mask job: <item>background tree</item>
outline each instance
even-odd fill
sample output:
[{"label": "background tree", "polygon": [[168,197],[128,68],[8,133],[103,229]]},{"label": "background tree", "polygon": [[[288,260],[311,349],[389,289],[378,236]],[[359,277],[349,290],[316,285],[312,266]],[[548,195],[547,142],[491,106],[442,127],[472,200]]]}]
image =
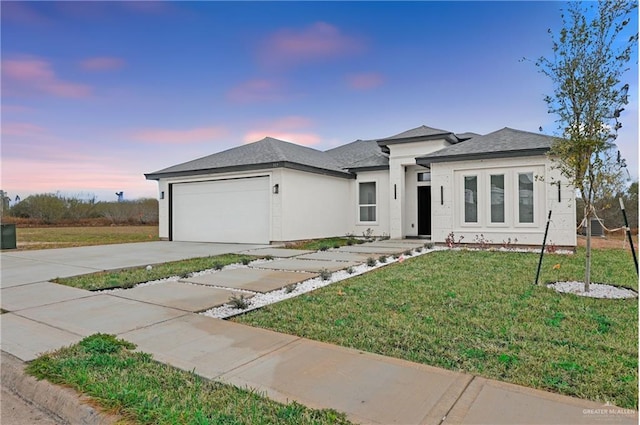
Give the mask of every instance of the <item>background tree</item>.
[{"label": "background tree", "polygon": [[589,291],[591,260],[591,219],[595,200],[604,193],[618,193],[622,176],[620,165],[616,160],[615,143],[617,132],[622,126],[620,119],[624,107],[628,102],[628,84],[623,84],[622,80],[638,38],[637,29],[631,30],[629,25],[636,3],[624,0],[607,0],[596,2],[570,2],[562,14],[563,27],[557,35],[549,30],[553,43],[553,56],[537,59],[536,64],[540,71],[551,79],[554,93],[545,97],[549,112],[557,116],[559,136],[550,152],[562,174],[577,188],[584,203],[584,216],[587,228],[587,247],[585,273],[585,291]]}]

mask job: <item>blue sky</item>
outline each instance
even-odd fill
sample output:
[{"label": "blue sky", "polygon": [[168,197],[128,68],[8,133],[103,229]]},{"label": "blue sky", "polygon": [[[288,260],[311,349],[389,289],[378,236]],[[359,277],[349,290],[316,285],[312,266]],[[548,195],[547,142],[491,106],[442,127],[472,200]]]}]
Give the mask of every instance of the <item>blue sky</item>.
[{"label": "blue sky", "polygon": [[[66,194],[96,194],[99,200],[116,200],[116,191],[124,191],[126,199],[157,196],[156,182],[145,180],[143,174],[270,136],[322,150],[355,140],[387,137],[422,124],[456,132],[474,131],[482,134],[508,127],[551,134],[557,128],[542,99],[552,86],[529,60],[552,53],[547,28],[560,29],[560,2],[13,2],[2,1],[2,187],[10,196],[59,191]],[[626,109],[618,143],[633,176],[638,177],[637,58],[626,76],[631,85],[631,103]]]}]

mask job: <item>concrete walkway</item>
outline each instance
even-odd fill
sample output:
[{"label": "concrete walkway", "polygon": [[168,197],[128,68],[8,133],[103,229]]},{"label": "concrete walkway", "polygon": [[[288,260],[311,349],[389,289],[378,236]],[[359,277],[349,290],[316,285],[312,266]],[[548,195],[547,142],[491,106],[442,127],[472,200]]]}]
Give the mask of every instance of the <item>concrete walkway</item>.
[{"label": "concrete walkway", "polygon": [[[77,342],[85,336],[98,332],[112,333],[137,344],[140,350],[151,353],[158,360],[212,379],[257,389],[282,402],[294,400],[311,407],[329,407],[346,413],[353,422],[386,424],[634,424],[638,422],[637,412],[440,369],[203,316],[193,312],[223,299],[225,294],[206,292],[216,288],[203,284],[176,283],[148,292],[138,289],[113,293],[95,293],[48,283],[48,279],[102,270],[144,265],[193,257],[247,251],[289,258],[242,269],[215,284],[266,291],[302,276],[311,276],[320,268],[341,269],[375,255],[401,253],[418,245],[417,241],[385,241],[319,253],[280,251],[274,247],[163,242],[25,252],[2,252],[0,307],[9,312],[1,315],[2,350],[23,361],[33,360],[41,353]],[[282,273],[283,281],[278,284],[273,273]],[[187,285],[200,292],[188,295]],[[262,275],[270,278],[260,287]]]}]

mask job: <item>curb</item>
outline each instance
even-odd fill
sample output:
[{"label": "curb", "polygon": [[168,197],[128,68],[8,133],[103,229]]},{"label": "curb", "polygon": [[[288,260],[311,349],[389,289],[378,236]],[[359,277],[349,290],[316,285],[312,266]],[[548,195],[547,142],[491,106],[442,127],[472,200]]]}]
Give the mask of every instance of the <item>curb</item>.
[{"label": "curb", "polygon": [[94,425],[109,425],[117,423],[123,419],[118,416],[107,414],[89,405],[91,399],[79,395],[72,389],[52,384],[44,380],[38,380],[24,372],[26,364],[10,354],[1,351],[1,374],[0,378],[3,387],[60,419],[65,423],[71,424]]}]

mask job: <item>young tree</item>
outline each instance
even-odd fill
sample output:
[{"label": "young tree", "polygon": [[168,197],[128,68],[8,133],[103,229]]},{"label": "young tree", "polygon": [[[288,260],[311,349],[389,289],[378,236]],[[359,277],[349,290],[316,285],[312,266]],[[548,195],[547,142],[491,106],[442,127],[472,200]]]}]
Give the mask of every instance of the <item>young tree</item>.
[{"label": "young tree", "polygon": [[591,222],[594,200],[603,193],[618,185],[621,177],[620,167],[616,162],[614,154],[617,131],[622,127],[620,116],[628,100],[629,85],[622,82],[638,38],[637,28],[632,31],[630,23],[636,5],[635,1],[619,0],[606,0],[595,2],[570,2],[562,14],[563,26],[558,35],[549,30],[553,43],[553,56],[539,58],[535,64],[541,72],[550,78],[553,84],[553,94],[545,97],[549,113],[556,114],[559,134],[550,152],[562,174],[575,186],[584,202],[584,216],[587,228],[587,248],[585,274],[585,291],[589,291],[591,260]]}]

